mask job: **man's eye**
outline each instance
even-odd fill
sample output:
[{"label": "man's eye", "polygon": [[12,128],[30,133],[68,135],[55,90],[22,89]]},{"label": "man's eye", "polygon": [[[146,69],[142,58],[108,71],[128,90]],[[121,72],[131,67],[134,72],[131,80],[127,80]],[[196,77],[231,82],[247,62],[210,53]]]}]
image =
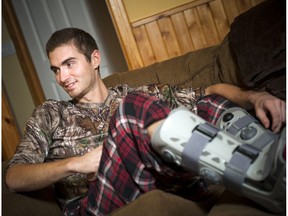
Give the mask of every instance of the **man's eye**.
[{"label": "man's eye", "polygon": [[74,63],[72,62],[67,62],[66,66],[69,68],[73,66]]},{"label": "man's eye", "polygon": [[51,68],[52,72],[56,74],[59,70],[58,68]]}]

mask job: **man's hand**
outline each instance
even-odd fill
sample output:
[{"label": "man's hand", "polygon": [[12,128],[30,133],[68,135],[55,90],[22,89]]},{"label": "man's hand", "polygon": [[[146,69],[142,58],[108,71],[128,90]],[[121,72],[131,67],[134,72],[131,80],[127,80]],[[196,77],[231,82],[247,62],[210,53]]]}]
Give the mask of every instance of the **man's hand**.
[{"label": "man's hand", "polygon": [[96,178],[102,154],[102,145],[89,152],[82,156],[77,158],[77,163],[75,166],[75,172],[81,173],[83,174],[87,174],[87,180],[92,181]]},{"label": "man's hand", "polygon": [[246,110],[255,109],[255,113],[257,117],[261,122],[265,128],[269,128],[275,133],[279,132],[282,126],[286,121],[286,103],[282,100],[272,95],[267,92],[258,92],[256,91],[243,89],[239,87],[228,84],[220,83],[222,84],[217,84],[209,86],[205,89],[206,95],[217,94],[222,96],[237,104]]},{"label": "man's hand", "polygon": [[269,128],[275,133],[279,132],[282,126],[286,121],[286,103],[282,100],[266,92],[250,92],[248,99],[254,106],[256,116],[261,122],[264,126],[265,128]]}]

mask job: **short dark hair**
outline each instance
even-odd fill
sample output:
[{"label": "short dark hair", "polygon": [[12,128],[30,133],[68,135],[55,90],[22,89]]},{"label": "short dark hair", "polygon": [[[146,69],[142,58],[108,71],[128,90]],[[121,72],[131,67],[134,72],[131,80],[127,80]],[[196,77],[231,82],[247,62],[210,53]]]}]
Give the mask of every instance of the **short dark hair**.
[{"label": "short dark hair", "polygon": [[94,50],[98,50],[98,47],[96,42],[94,38],[88,33],[83,30],[76,28],[64,28],[53,33],[49,39],[46,45],[46,53],[48,57],[50,52],[51,52],[59,46],[71,43],[77,48],[79,52],[83,54],[89,63],[91,60],[91,54],[92,54]]}]

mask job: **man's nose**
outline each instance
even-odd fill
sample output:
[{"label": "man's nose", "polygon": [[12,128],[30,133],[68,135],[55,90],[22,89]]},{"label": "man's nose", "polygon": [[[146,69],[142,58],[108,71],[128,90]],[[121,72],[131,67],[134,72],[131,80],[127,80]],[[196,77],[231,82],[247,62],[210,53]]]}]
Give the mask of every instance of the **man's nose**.
[{"label": "man's nose", "polygon": [[61,70],[59,74],[60,82],[64,83],[68,78],[69,78],[70,74],[67,70]]}]

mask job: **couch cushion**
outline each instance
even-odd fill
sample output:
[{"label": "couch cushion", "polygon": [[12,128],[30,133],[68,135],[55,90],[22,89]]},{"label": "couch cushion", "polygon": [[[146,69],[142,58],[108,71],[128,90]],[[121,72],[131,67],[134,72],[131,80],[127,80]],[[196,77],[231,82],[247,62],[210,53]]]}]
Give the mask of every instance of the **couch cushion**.
[{"label": "couch cushion", "polygon": [[207,212],[199,205],[195,203],[175,195],[158,190],[154,190],[147,193],[141,196],[137,199],[131,203],[119,209],[117,209],[110,214],[112,216],[125,216],[129,215],[138,216],[180,216],[189,216],[193,215],[202,216],[207,215]]},{"label": "couch cushion", "polygon": [[244,216],[248,215],[255,216],[281,216],[278,214],[274,214],[269,212],[262,207],[248,199],[244,197],[238,196],[233,193],[226,191],[221,197],[219,200],[213,207],[207,216]]}]

